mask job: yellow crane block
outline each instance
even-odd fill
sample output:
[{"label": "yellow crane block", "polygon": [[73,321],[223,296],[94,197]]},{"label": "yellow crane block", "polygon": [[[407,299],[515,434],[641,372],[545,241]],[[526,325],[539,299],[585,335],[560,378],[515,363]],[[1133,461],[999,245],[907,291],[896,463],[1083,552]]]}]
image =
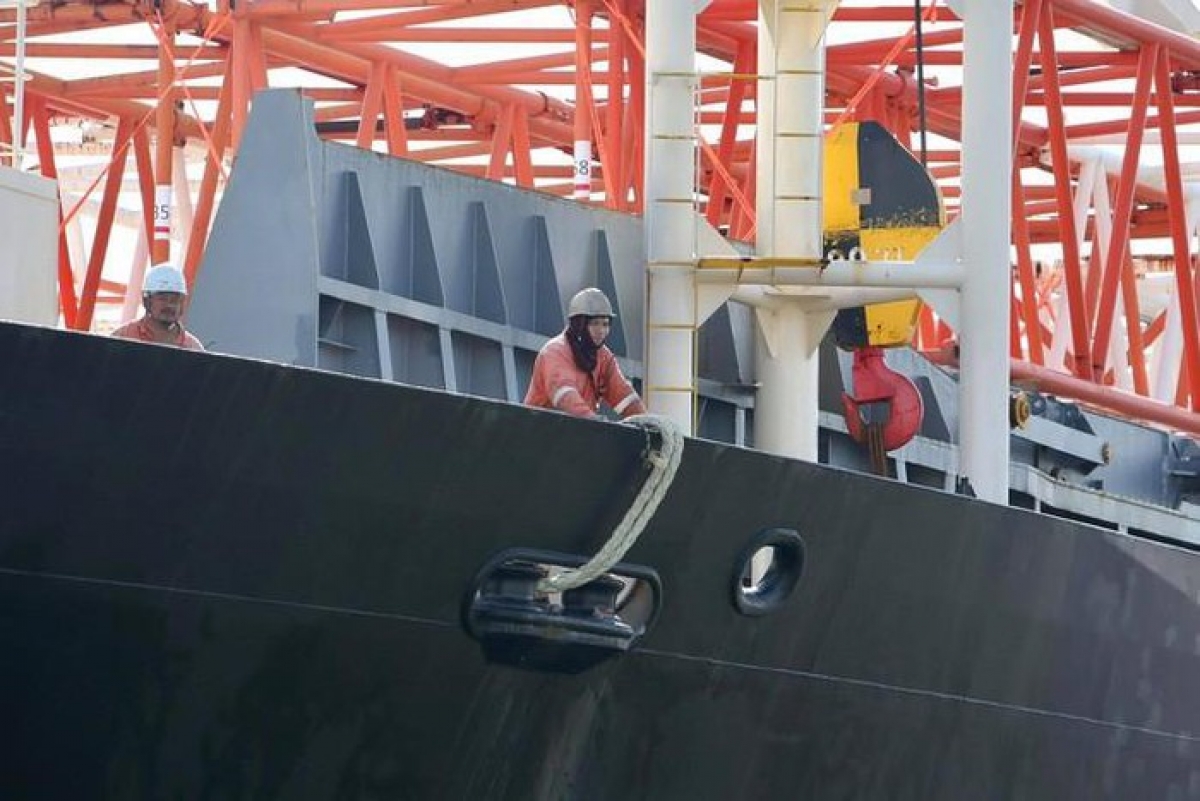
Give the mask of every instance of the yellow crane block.
[{"label": "yellow crane block", "polygon": [[[939,189],[924,166],[879,123],[868,121],[844,124],[826,137],[824,148],[824,248],[826,257],[859,257],[869,260],[912,261],[945,227],[945,214]],[[915,331],[921,301],[914,300],[875,304],[839,311],[832,326],[837,345],[846,349],[868,346],[892,347],[910,344]]]}]

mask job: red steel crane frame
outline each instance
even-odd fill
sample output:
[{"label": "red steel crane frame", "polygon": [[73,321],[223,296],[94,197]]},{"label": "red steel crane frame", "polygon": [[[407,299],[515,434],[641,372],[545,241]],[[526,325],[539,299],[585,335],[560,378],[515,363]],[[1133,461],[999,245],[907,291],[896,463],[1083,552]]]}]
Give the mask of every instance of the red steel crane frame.
[{"label": "red steel crane frame", "polygon": [[[27,7],[25,131],[33,130],[40,172],[54,179],[61,173],[50,129],[57,118],[92,120],[112,133],[108,162],[84,195],[100,187],[94,234],[84,263],[73,263],[66,232],[84,201],[64,208],[59,257],[60,309],[65,326],[88,331],[100,304],[119,302],[127,287],[105,275],[129,150],[133,152],[149,259],[168,258],[170,243],[155,225],[179,145],[188,143],[204,162],[182,258],[190,278],[197,271],[229,159],[235,154],[255,91],[273,84],[296,85],[314,101],[321,135],[569,198],[574,189],[573,143],[593,143],[591,202],[621,211],[640,212],[645,107],[644,0],[221,0],[213,5],[175,0],[71,0]],[[1014,13],[1012,354],[1015,378],[1176,429],[1200,434],[1200,276],[1194,268],[1195,236],[1188,226],[1185,152],[1200,131],[1200,42],[1089,0],[1023,0]],[[962,86],[952,79],[963,58],[961,24],[939,0],[845,0],[833,14],[826,52],[827,121],[876,119],[915,153],[923,131],[936,145],[921,151],[952,215],[958,212]],[[697,95],[699,212],[734,238],[750,239],[754,229],[754,103],[758,4],[752,0],[715,0],[697,18],[697,43],[705,64]],[[1134,252],[1159,242],[1179,308],[1142,319]],[[955,334],[926,311],[915,344],[930,352],[947,352]],[[12,145],[12,82],[0,84],[0,140]],[[0,11],[0,60],[15,56],[14,10]],[[419,55],[422,47],[451,44],[475,59],[452,62]],[[1170,335],[1178,344],[1179,362],[1151,366],[1150,355]],[[1161,145],[1161,176],[1150,182],[1142,161],[1154,137]],[[1097,140],[1107,142],[1111,171],[1079,155]],[[1154,396],[1153,368],[1175,376],[1171,398]],[[540,9],[558,22],[529,24],[529,12]],[[152,62],[155,67],[114,72],[109,65]],[[501,48],[516,48],[516,58],[485,57]],[[1055,270],[1044,270],[1046,249],[1057,254]]]}]

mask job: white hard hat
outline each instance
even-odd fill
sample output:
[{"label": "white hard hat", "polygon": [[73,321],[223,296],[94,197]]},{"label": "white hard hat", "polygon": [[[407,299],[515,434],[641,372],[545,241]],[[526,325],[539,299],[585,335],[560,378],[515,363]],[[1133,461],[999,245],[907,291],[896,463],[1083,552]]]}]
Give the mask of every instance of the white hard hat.
[{"label": "white hard hat", "polygon": [[152,267],[145,275],[143,285],[143,294],[151,294],[165,292],[187,295],[187,287],[185,278],[181,270],[173,264],[163,263]]},{"label": "white hard hat", "polygon": [[590,317],[605,316],[612,318],[616,316],[609,300],[605,294],[597,288],[590,287],[582,290],[572,297],[568,309],[568,317],[572,317],[582,315]]}]

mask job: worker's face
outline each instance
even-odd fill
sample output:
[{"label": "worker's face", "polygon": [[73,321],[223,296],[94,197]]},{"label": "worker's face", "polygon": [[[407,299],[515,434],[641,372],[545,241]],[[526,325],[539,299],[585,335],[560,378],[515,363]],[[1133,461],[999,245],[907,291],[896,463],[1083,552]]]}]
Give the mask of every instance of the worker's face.
[{"label": "worker's face", "polygon": [[186,299],[183,294],[171,292],[158,292],[146,296],[144,302],[148,316],[157,323],[167,326],[177,323],[182,317]]},{"label": "worker's face", "polygon": [[607,317],[594,317],[589,319],[587,326],[588,333],[592,341],[596,346],[600,346],[609,336],[611,329],[611,319]]}]

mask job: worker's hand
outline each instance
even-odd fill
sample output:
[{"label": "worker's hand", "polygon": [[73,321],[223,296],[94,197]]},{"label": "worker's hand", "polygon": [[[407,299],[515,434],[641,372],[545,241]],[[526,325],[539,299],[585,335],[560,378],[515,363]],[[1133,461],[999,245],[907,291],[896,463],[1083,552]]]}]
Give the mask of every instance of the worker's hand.
[{"label": "worker's hand", "polygon": [[640,398],[633,401],[622,413],[622,418],[628,418],[637,415],[646,414],[647,410]]}]

